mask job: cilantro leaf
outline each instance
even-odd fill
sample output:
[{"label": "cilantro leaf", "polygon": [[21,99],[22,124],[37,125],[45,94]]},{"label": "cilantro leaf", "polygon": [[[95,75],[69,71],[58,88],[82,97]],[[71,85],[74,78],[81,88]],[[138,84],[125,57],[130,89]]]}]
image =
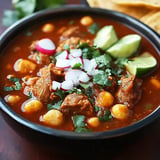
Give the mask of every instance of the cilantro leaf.
[{"label": "cilantro leaf", "polygon": [[13,87],[9,86],[5,87],[4,86],[4,91],[13,91],[15,89]]},{"label": "cilantro leaf", "polygon": [[70,94],[76,92],[78,94],[82,94],[83,93],[81,89],[75,88],[72,89],[67,92],[70,93]]},{"label": "cilantro leaf", "polygon": [[62,101],[65,97],[66,95],[66,92],[62,90],[57,89],[55,93],[55,95],[59,96]]},{"label": "cilantro leaf", "polygon": [[111,81],[108,79],[106,74],[96,74],[93,79],[93,82],[102,86],[111,86],[112,85],[112,81]]},{"label": "cilantro leaf", "polygon": [[81,63],[77,63],[71,68],[73,69],[77,69],[81,68],[82,64]]},{"label": "cilantro leaf", "polygon": [[110,67],[112,59],[108,54],[103,54],[105,55],[102,55],[98,57],[95,58],[97,65],[98,63],[98,68],[100,69],[104,67],[107,68],[105,67]]},{"label": "cilantro leaf", "polygon": [[98,117],[100,121],[108,121],[112,119],[112,116],[110,111],[108,110],[106,111],[105,111],[103,116]]},{"label": "cilantro leaf", "polygon": [[85,127],[85,122],[84,124],[85,118],[85,116],[83,115],[76,115],[72,117],[73,123],[75,128],[84,127]]},{"label": "cilantro leaf", "polygon": [[74,131],[78,133],[82,133],[83,131],[83,133],[88,132],[93,132],[91,131],[93,130],[82,127],[78,127],[80,128],[76,128]]},{"label": "cilantro leaf", "polygon": [[60,101],[54,104],[48,104],[47,107],[48,110],[55,109],[59,110],[62,103],[62,100],[60,100]]},{"label": "cilantro leaf", "polygon": [[21,89],[21,85],[19,81],[16,81],[15,84],[15,88],[13,89],[17,90],[20,90]]},{"label": "cilantro leaf", "polygon": [[92,34],[95,34],[99,29],[99,28],[98,24],[94,23],[92,23],[94,24],[88,27],[88,31]]}]

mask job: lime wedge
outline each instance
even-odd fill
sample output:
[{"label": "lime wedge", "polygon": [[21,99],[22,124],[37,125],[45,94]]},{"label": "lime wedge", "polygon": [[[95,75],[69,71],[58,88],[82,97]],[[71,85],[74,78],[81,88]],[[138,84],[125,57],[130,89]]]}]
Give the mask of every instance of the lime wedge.
[{"label": "lime wedge", "polygon": [[157,61],[150,53],[146,52],[144,52],[144,53],[137,57],[135,57],[131,60],[130,60],[125,64],[126,68],[131,74],[140,77],[138,76],[143,76],[147,74],[157,65]]}]

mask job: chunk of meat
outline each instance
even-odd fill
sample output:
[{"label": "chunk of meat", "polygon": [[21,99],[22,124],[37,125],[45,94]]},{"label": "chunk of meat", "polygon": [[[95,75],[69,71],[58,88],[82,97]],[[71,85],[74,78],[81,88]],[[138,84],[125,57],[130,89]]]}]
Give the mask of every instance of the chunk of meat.
[{"label": "chunk of meat", "polygon": [[86,96],[87,95],[74,93],[72,94],[67,95],[62,104],[60,108],[61,111],[67,113],[65,112],[77,114],[81,114],[89,116],[91,116],[93,112],[93,108],[89,100],[88,101],[88,97]]},{"label": "chunk of meat", "polygon": [[64,31],[63,32],[61,36],[62,40],[64,38],[67,38],[73,35],[74,33],[74,35],[80,33],[79,31],[79,27],[77,26],[73,26],[71,27],[68,29],[67,29]]},{"label": "chunk of meat", "polygon": [[93,42],[87,39],[83,39],[79,37],[71,37],[65,40],[60,42],[59,45],[56,50],[58,52],[60,52],[64,50],[64,45],[69,45],[71,49],[74,49],[76,45],[77,46],[80,42],[82,44],[86,42],[87,43],[90,45],[94,44],[93,43]]},{"label": "chunk of meat", "polygon": [[36,45],[37,41],[33,41],[29,48],[31,52],[31,53],[28,58],[34,61],[38,64],[45,64],[46,65],[50,63],[50,57],[48,55],[40,53],[41,52],[37,52],[36,47]]},{"label": "chunk of meat", "polygon": [[54,69],[54,64],[50,64],[49,66],[41,68],[39,72],[39,77],[37,77],[29,78],[26,83],[27,85],[24,91],[25,94],[27,94],[27,92],[32,92],[33,96],[37,97],[37,99],[43,102],[49,102],[47,101],[52,100],[56,98],[57,97],[53,94],[52,89],[52,81],[56,76],[57,78],[57,74],[55,70]]},{"label": "chunk of meat", "polygon": [[116,94],[116,96],[118,103],[121,103],[127,105],[128,107],[132,107],[140,100],[142,91],[141,87],[142,85],[142,80],[140,79],[136,79],[135,76],[131,76],[127,77],[123,76],[121,79],[121,84]]}]

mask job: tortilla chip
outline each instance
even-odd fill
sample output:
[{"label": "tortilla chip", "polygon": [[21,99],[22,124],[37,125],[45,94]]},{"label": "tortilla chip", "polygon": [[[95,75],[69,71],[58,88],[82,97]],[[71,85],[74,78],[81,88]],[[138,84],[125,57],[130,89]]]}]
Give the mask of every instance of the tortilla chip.
[{"label": "tortilla chip", "polygon": [[143,6],[151,8],[160,8],[160,0],[113,0],[114,2],[115,3],[120,5],[131,6],[136,6],[134,7],[139,6]]},{"label": "tortilla chip", "polygon": [[150,12],[140,19],[140,20],[149,26],[160,34],[160,20],[159,22],[160,16],[160,11],[154,11]]},{"label": "tortilla chip", "polygon": [[149,12],[151,10],[147,8],[137,7],[128,7],[119,5],[115,3],[111,0],[87,0],[89,5],[92,7],[96,7],[113,10],[121,12],[125,14],[127,14],[135,18],[139,19]]}]

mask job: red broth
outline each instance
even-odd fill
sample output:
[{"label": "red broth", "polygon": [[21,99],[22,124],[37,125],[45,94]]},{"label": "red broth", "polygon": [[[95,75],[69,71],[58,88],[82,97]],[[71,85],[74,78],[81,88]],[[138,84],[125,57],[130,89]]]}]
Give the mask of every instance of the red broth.
[{"label": "red broth", "polygon": [[[17,95],[20,97],[20,101],[12,105],[8,103],[9,106],[16,112],[23,117],[29,120],[29,121],[55,128],[72,131],[74,130],[73,120],[72,119],[73,115],[68,116],[64,118],[63,123],[59,126],[54,126],[46,124],[40,120],[45,113],[47,113],[47,104],[50,102],[43,102],[43,108],[37,112],[30,114],[26,113],[22,111],[22,104],[29,98],[23,92],[24,87],[17,91],[4,91],[4,86],[11,86],[14,82],[10,82],[7,78],[8,75],[13,75],[19,78],[22,84],[22,78],[26,75],[33,77],[37,77],[37,73],[41,68],[45,66],[44,64],[36,64],[36,69],[32,73],[24,74],[15,71],[13,67],[17,59],[23,58],[24,59],[28,59],[28,57],[31,53],[29,47],[32,42],[44,38],[49,38],[54,42],[56,46],[58,46],[60,34],[59,33],[60,29],[63,29],[63,27],[77,26],[82,36],[82,37],[86,37],[92,41],[96,35],[88,33],[88,26],[81,25],[80,20],[81,16],[76,18],[55,19],[46,23],[54,24],[54,30],[50,33],[45,33],[42,31],[42,27],[45,23],[32,26],[23,32],[14,39],[12,41],[6,48],[1,56],[1,61],[0,66],[1,70],[0,75],[0,94],[3,99],[7,95]],[[160,100],[158,95],[160,95],[160,89],[150,82],[153,77],[160,83],[160,69],[158,64],[154,71],[147,76],[140,79],[143,79],[142,92],[142,96],[140,100],[131,110],[131,115],[125,120],[119,120],[113,117],[110,121],[102,122],[96,127],[92,127],[88,125],[87,128],[93,131],[101,131],[110,130],[127,126],[145,117],[157,108],[160,104]],[[106,25],[113,25],[118,36],[120,38],[126,35],[137,33],[120,23],[110,20],[102,18],[97,17],[93,17],[94,22],[99,25],[99,29]],[[148,40],[146,40],[141,34],[142,38],[140,53],[147,51],[151,53],[157,60],[160,65],[160,59],[158,54],[154,48]],[[86,118],[85,120],[86,124],[87,122]]]}]

